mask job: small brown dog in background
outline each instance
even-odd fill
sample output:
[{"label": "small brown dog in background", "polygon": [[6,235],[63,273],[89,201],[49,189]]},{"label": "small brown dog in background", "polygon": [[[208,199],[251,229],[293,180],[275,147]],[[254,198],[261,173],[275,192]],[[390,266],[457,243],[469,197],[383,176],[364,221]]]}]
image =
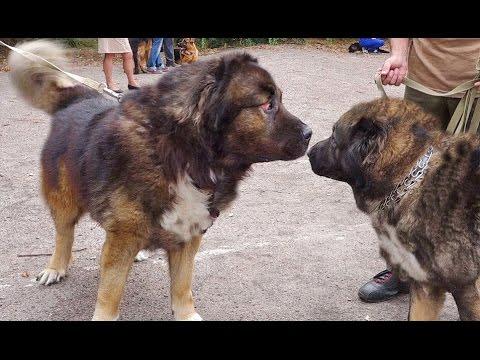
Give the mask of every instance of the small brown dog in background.
[{"label": "small brown dog in background", "polygon": [[195,39],[193,38],[185,38],[180,41],[178,45],[180,48],[180,64],[192,63],[198,60],[199,56],[199,52],[195,44]]}]

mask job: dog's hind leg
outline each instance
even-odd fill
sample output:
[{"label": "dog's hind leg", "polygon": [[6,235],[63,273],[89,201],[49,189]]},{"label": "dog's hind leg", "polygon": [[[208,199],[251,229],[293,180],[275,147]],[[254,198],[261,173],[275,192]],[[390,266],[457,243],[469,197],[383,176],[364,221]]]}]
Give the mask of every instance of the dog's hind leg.
[{"label": "dog's hind leg", "polygon": [[106,240],[102,249],[101,262],[101,269],[100,280],[97,299],[94,315],[92,320],[117,320],[119,316],[119,306],[124,290],[129,271],[134,261],[135,256],[139,250],[141,241],[136,234],[120,231],[107,231]]},{"label": "dog's hind leg", "polygon": [[173,313],[176,320],[203,320],[195,311],[193,298],[191,288],[194,264],[194,258],[199,248],[202,236],[192,238],[190,242],[186,243],[183,248],[176,250],[171,250],[168,252],[170,276],[171,280],[171,304]]},{"label": "dog's hind leg", "polygon": [[454,298],[459,312],[460,318],[463,321],[480,320],[480,299],[479,290],[474,283],[470,285],[452,292]]},{"label": "dog's hind leg", "polygon": [[129,37],[129,41],[133,56],[134,64],[134,74],[139,74],[140,70],[138,58],[139,43],[138,39],[135,38],[131,39]]},{"label": "dog's hind leg", "polygon": [[151,52],[152,44],[152,38],[148,38],[147,42],[146,42],[144,58],[144,68],[141,70],[145,73],[147,73],[148,60]]},{"label": "dog's hind leg", "polygon": [[419,321],[434,320],[438,319],[439,314],[443,307],[445,299],[445,291],[442,289],[412,283],[410,290],[410,306],[408,319],[411,321]]},{"label": "dog's hind leg", "polygon": [[72,185],[68,178],[65,166],[61,163],[59,169],[58,184],[54,187],[49,186],[46,180],[43,169],[42,172],[42,190],[54,221],[56,231],[55,242],[55,249],[46,268],[41,273],[37,275],[37,281],[43,285],[49,285],[60,281],[66,274],[67,268],[71,260],[74,237],[74,229],[75,225],[81,216],[83,212],[79,205]]}]

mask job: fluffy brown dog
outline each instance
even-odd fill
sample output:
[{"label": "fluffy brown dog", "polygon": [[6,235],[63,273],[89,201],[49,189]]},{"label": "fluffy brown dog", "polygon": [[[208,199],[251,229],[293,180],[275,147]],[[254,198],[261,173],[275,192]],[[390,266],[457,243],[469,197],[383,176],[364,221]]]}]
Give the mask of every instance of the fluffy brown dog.
[{"label": "fluffy brown dog", "polygon": [[[191,286],[194,258],[203,235],[222,211],[234,200],[238,183],[247,173],[253,163],[295,159],[305,154],[311,134],[308,127],[284,108],[280,91],[270,75],[249,54],[231,54],[176,68],[166,74],[153,86],[146,86],[124,96],[120,104],[105,98],[96,91],[73,83],[60,73],[13,53],[9,58],[12,80],[23,96],[33,105],[53,115],[50,133],[42,151],[41,162],[42,192],[50,209],[56,228],[56,248],[48,265],[38,278],[41,285],[55,283],[65,276],[71,255],[74,226],[83,214],[87,213],[106,230],[106,239],[102,251],[100,281],[94,319],[116,319],[119,315],[119,305],[129,270],[139,249],[161,247],[168,252],[171,286],[171,306],[176,319],[201,320],[194,308]],[[62,55],[61,49],[47,41],[35,41],[22,45],[23,49],[36,53],[55,63]]]},{"label": "fluffy brown dog", "polygon": [[134,74],[147,73],[147,63],[150,53],[152,46],[152,38],[129,38],[129,42],[132,50],[134,61]]},{"label": "fluffy brown dog", "polygon": [[436,118],[426,113],[416,104],[396,99],[382,99],[357,105],[342,116],[334,126],[331,137],[316,144],[308,153],[313,170],[316,174],[348,183],[352,188],[358,208],[369,215],[380,242],[380,253],[401,276],[411,282],[410,320],[425,320],[436,319],[443,306],[445,292],[450,292],[454,297],[462,320],[480,320],[480,298],[476,284],[480,270],[480,139],[475,135],[451,136],[437,130],[440,125]]},{"label": "fluffy brown dog", "polygon": [[199,54],[199,52],[195,44],[195,39],[191,38],[185,38],[179,43],[180,51],[180,62],[181,64],[192,63],[198,60]]}]

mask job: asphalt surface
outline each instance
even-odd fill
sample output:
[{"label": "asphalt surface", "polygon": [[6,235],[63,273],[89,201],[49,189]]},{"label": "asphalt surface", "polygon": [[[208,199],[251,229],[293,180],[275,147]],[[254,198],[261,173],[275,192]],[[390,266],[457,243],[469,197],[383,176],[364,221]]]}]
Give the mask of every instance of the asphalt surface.
[{"label": "asphalt surface", "polygon": [[[358,287],[386,266],[378,253],[377,240],[367,218],[356,209],[349,185],[318,177],[312,173],[307,157],[295,161],[257,164],[251,176],[241,184],[239,197],[228,212],[222,214],[206,235],[197,257],[193,288],[197,311],[207,320],[407,320],[408,296],[404,295],[384,303],[366,305],[357,298]],[[49,287],[36,285],[33,277],[45,267],[48,256],[18,257],[24,254],[52,253],[54,243],[54,226],[39,193],[39,155],[49,129],[49,116],[27,105],[15,92],[6,73],[0,73],[0,320],[89,320],[93,314],[99,273],[99,259],[105,233],[99,225],[84,217],[77,227],[74,249],[79,249],[64,281]],[[351,54],[325,51],[312,47],[284,45],[249,49],[272,74],[283,91],[283,100],[287,109],[313,128],[312,144],[328,136],[335,121],[355,103],[378,97],[372,75],[388,55]],[[169,301],[169,278],[165,254],[160,250],[153,253],[148,260],[135,264],[130,274],[121,306],[121,320],[172,320]],[[72,72],[103,81],[101,63],[91,66],[76,65],[71,67]],[[458,316],[452,299],[448,294],[441,320],[457,320]],[[150,84],[162,75],[137,75],[140,84]],[[118,63],[115,72],[119,85],[126,89],[126,80]],[[402,96],[403,87],[387,89],[391,96]]]}]

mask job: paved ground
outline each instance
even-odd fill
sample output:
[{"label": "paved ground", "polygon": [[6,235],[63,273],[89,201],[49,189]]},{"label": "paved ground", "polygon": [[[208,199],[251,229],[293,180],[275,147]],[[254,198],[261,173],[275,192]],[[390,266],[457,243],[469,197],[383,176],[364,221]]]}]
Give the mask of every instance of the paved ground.
[{"label": "paved ground", "polygon": [[[240,195],[230,212],[223,214],[208,232],[197,257],[194,290],[198,312],[208,320],[406,320],[409,297],[403,296],[383,304],[364,304],[357,297],[357,288],[385,266],[378,253],[377,240],[367,218],[356,209],[351,191],[347,185],[318,177],[311,172],[307,157],[294,161],[255,165],[253,174],[241,186]],[[47,253],[53,250],[53,225],[39,195],[39,154],[49,128],[48,116],[28,106],[14,93],[6,72],[0,74],[0,320],[89,320],[93,313],[97,289],[99,256],[104,234],[102,229],[86,217],[77,227],[75,249],[87,249],[77,253],[66,281],[49,287],[37,286],[33,281],[35,274],[43,269],[49,257],[17,257],[18,254]],[[328,52],[310,47],[286,45],[249,49],[272,74],[284,92],[283,99],[287,108],[314,129],[312,144],[328,135],[335,120],[357,102],[374,98],[378,95],[371,77],[386,55],[371,55]],[[169,283],[165,255],[159,250],[147,261],[135,264],[129,278],[121,310],[123,320],[172,320],[169,308]],[[94,66],[73,66],[73,72],[102,80],[101,64]],[[443,320],[456,320],[458,317],[450,295],[442,315]],[[138,75],[141,84],[152,83],[159,75]],[[389,94],[401,96],[403,88],[389,89]],[[117,65],[117,80],[124,80]]]}]

